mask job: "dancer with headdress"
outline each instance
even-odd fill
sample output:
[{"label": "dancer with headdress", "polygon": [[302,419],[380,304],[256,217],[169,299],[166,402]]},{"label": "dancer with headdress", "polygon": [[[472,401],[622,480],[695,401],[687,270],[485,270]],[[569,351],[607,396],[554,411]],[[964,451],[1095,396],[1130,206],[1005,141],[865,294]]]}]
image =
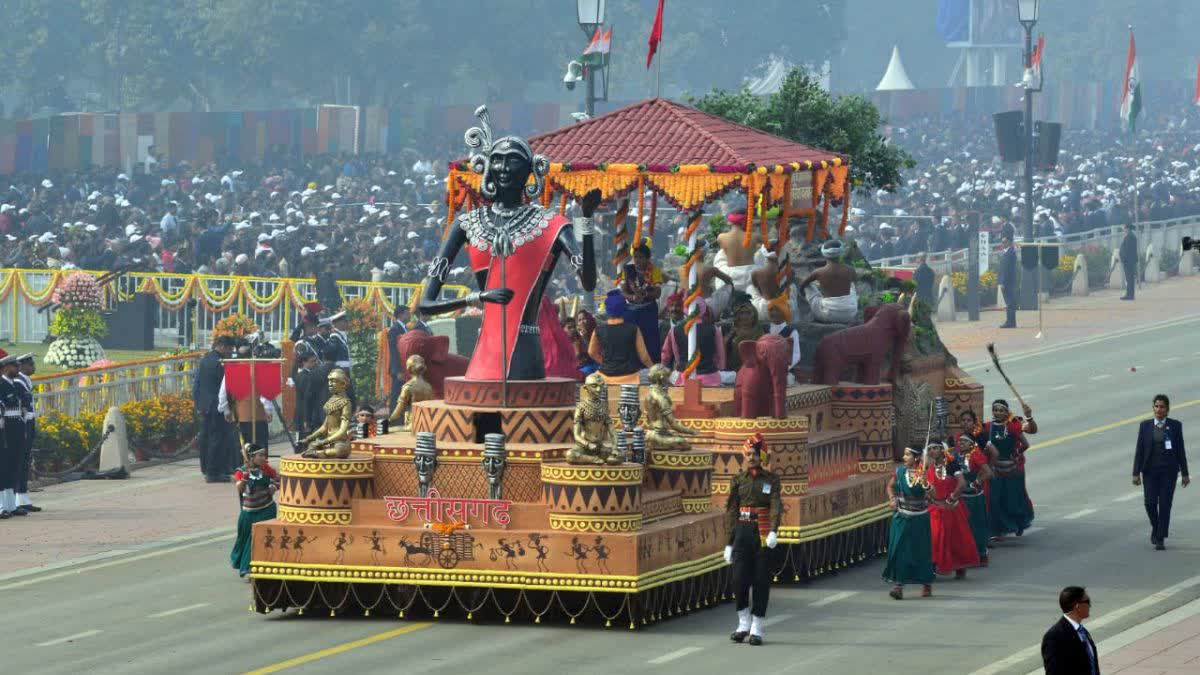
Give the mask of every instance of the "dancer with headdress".
[{"label": "dancer with headdress", "polygon": [[993,455],[994,469],[989,491],[989,509],[991,533],[998,541],[1011,532],[1020,537],[1032,523],[1034,516],[1033,506],[1027,492],[1025,471],[1024,452],[1029,446],[1025,434],[1037,433],[1037,426],[1032,417],[1032,411],[1027,404],[1024,408],[1025,419],[1011,414],[1008,403],[1003,399],[996,399],[992,405],[993,420],[984,425],[988,440],[988,452]]},{"label": "dancer with headdress", "polygon": [[927,447],[926,453],[928,460],[925,477],[931,488],[930,503],[931,552],[936,572],[942,574],[954,573],[957,579],[965,578],[967,568],[980,565],[979,555],[969,523],[969,513],[967,505],[962,502],[961,495],[966,486],[966,480],[958,463],[950,461],[943,446],[938,442]]},{"label": "dancer with headdress", "polygon": [[273,495],[278,487],[278,476],[269,464],[265,447],[248,443],[243,446],[244,464],[234,474],[235,487],[241,498],[241,510],[238,521],[236,538],[231,554],[231,563],[243,578],[249,571],[253,546],[252,529],[255,523],[273,519],[278,515]]},{"label": "dancer with headdress", "polygon": [[625,265],[619,276],[620,289],[627,302],[626,318],[629,323],[637,326],[653,363],[658,362],[662,344],[658,326],[658,300],[660,296],[663,277],[661,269],[651,262],[651,241],[648,237],[630,247],[633,263]]},{"label": "dancer with headdress", "polygon": [[964,432],[957,436],[953,459],[961,470],[965,485],[960,494],[961,500],[968,508],[968,522],[978,553],[980,566],[985,567],[989,565],[988,544],[990,537],[990,529],[985,488],[991,479],[992,473],[988,457],[977,445],[972,434]]},{"label": "dancer with headdress", "polygon": [[897,467],[893,479],[887,486],[887,493],[894,513],[890,527],[886,563],[882,578],[893,585],[889,593],[896,600],[903,599],[903,585],[915,583],[922,584],[922,598],[932,595],[932,583],[935,578],[935,569],[932,557],[932,538],[928,500],[931,487],[922,471],[920,451],[912,447],[904,449],[903,466]]},{"label": "dancer with headdress", "polygon": [[762,434],[757,433],[745,440],[743,447],[745,462],[743,470],[732,478],[726,509],[726,528],[730,534],[724,553],[726,562],[732,564],[738,626],[731,636],[732,641],[742,643],[748,636],[750,645],[761,645],[771,582],[770,549],[775,549],[782,511],[780,477],[767,469],[768,450]]}]

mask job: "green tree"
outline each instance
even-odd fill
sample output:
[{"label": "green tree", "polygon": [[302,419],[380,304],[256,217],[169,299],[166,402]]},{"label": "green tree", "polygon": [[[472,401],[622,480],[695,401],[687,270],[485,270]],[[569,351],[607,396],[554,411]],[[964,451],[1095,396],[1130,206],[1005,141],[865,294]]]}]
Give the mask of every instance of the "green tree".
[{"label": "green tree", "polygon": [[54,100],[50,97],[61,98],[68,76],[79,71],[87,56],[88,25],[78,3],[49,3],[37,0],[12,0],[0,4],[0,18],[10,39],[0,41],[0,55],[3,59],[4,68],[0,70],[0,80],[26,96],[30,109],[21,112],[35,115],[43,107],[61,108],[65,101]]},{"label": "green tree", "polygon": [[779,92],[763,98],[755,96],[744,90],[734,93],[716,90],[698,99],[691,99],[691,103],[701,110],[800,143],[850,156],[851,177],[856,189],[863,191],[885,190],[894,191],[903,183],[902,170],[914,167],[916,162],[905,150],[888,142],[879,132],[884,120],[875,105],[863,96],[833,96],[824,90],[807,69],[795,67],[789,71]]}]

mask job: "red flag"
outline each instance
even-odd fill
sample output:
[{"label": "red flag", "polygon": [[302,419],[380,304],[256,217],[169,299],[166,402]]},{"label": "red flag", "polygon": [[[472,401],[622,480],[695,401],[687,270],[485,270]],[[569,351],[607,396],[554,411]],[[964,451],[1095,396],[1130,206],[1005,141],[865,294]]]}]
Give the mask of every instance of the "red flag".
[{"label": "red flag", "polygon": [[657,51],[658,46],[662,39],[663,16],[665,0],[658,0],[657,12],[648,41],[649,47],[647,61],[647,68],[648,70]]},{"label": "red flag", "polygon": [[1033,76],[1038,80],[1040,87],[1041,81],[1041,69],[1045,43],[1044,36],[1039,36],[1036,46],[1031,57],[1031,68],[1033,72]]},{"label": "red flag", "polygon": [[1200,64],[1198,64],[1197,77],[1196,90],[1194,100],[1194,104],[1200,107]]}]

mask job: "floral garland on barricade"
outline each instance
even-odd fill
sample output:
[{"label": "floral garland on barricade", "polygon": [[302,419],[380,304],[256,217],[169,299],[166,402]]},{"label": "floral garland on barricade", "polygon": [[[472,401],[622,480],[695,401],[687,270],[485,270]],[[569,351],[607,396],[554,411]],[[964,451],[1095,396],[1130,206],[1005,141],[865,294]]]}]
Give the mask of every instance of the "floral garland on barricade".
[{"label": "floral garland on barricade", "polygon": [[85,367],[103,358],[105,354],[97,339],[107,334],[108,330],[101,313],[103,291],[92,276],[84,272],[77,272],[67,277],[54,288],[53,301],[57,306],[49,327],[50,331],[57,338],[51,344],[45,357],[45,363],[70,369]]},{"label": "floral garland on barricade", "polygon": [[379,342],[377,336],[382,327],[382,322],[379,311],[368,298],[354,298],[344,302],[342,309],[346,314],[348,326],[347,335],[352,364],[350,374],[354,389],[360,403],[376,403],[376,373],[379,357]]}]

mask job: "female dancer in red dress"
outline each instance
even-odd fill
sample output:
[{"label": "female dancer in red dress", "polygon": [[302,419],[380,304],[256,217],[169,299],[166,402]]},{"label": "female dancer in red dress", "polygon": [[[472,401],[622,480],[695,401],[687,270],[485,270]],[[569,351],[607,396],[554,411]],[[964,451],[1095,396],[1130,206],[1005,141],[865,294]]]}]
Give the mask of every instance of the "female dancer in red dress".
[{"label": "female dancer in red dress", "polygon": [[938,574],[954,573],[956,578],[965,578],[967,567],[980,566],[979,554],[970,528],[968,508],[959,498],[966,486],[966,482],[957,464],[948,463],[943,446],[936,444],[927,448],[929,464],[926,470],[926,478],[933,491],[930,511],[932,539],[932,557]]}]

